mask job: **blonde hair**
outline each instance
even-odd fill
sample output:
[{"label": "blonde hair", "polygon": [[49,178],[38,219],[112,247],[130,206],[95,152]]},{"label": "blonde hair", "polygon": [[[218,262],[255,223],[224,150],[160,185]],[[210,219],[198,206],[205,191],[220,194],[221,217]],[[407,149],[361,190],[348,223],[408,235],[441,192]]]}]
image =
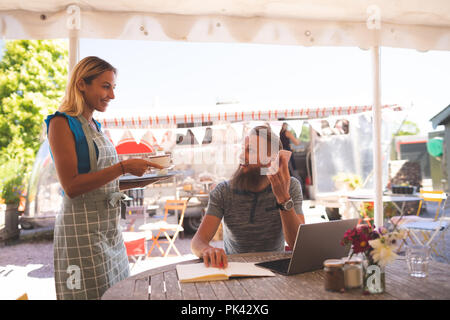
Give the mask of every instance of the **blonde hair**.
[{"label": "blonde hair", "polygon": [[66,90],[65,95],[59,107],[58,111],[63,112],[71,116],[78,116],[82,114],[86,105],[83,93],[78,89],[77,84],[80,79],[84,80],[86,84],[90,84],[93,80],[106,71],[113,71],[116,75],[117,70],[110,64],[104,60],[95,56],[88,56],[77,63],[77,64],[72,71]]}]

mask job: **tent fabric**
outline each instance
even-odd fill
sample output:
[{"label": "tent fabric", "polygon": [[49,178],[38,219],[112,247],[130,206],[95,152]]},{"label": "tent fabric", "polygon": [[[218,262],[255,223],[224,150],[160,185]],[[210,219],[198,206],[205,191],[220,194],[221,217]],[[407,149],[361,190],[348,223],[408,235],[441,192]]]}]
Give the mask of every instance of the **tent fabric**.
[{"label": "tent fabric", "polygon": [[[315,119],[324,118],[332,116],[343,116],[372,111],[372,106],[336,106],[334,107],[311,108],[291,109],[277,109],[260,111],[256,110],[249,111],[221,112],[216,113],[186,114],[149,115],[147,116],[143,115],[127,118],[121,117],[97,119],[101,124],[103,129],[120,128],[142,128],[175,127],[179,124],[189,123],[198,124],[209,122],[226,121],[230,122],[247,121],[275,121],[280,118],[307,119]],[[384,105],[381,109],[400,110],[403,109],[397,105]]]},{"label": "tent fabric", "polygon": [[[380,136],[379,123],[380,100],[379,81],[379,47],[384,46],[416,49],[421,51],[432,50],[450,50],[450,0],[411,1],[407,0],[282,0],[278,1],[262,0],[155,0],[151,1],[139,0],[130,1],[84,0],[1,0],[0,5],[0,36],[9,39],[36,39],[69,38],[75,49],[78,38],[126,39],[159,41],[234,42],[245,42],[313,46],[356,46],[364,49],[373,48],[374,78],[374,124],[376,137]],[[381,185],[376,183],[376,204],[375,224],[382,226]],[[376,159],[375,174],[378,182],[381,178],[380,159]],[[71,67],[77,56],[72,51]],[[376,150],[382,148],[375,138]],[[153,119],[149,118],[148,122],[152,126]],[[174,115],[173,122],[179,119]],[[171,121],[167,115],[167,123]]]},{"label": "tent fabric", "polygon": [[411,1],[407,0],[374,0],[370,1],[352,0],[283,0],[279,1],[259,0],[187,0],[183,1],[167,0],[144,1],[146,0],[122,1],[96,0],[91,1],[73,0],[3,0],[0,4],[0,34],[6,39],[30,39],[67,38],[75,35],[81,38],[92,38],[167,41],[177,40],[181,41],[246,42],[312,46],[356,46],[366,49],[372,46],[383,46],[413,48],[423,51],[428,50],[450,50],[450,0]]}]

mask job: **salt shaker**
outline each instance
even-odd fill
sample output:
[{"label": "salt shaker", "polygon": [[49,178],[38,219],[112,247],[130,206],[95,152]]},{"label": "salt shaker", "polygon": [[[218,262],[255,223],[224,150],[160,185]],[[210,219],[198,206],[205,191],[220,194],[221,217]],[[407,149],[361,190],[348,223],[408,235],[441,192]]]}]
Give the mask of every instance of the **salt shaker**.
[{"label": "salt shaker", "polygon": [[344,271],[345,288],[349,289],[362,288],[363,278],[362,260],[358,258],[351,258],[353,259],[345,260],[343,269]]}]

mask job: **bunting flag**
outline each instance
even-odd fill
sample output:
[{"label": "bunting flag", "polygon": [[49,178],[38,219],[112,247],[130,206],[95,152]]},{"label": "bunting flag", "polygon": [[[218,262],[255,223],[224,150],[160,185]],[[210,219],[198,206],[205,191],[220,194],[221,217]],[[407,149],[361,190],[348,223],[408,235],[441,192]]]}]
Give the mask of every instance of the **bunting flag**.
[{"label": "bunting flag", "polygon": [[102,130],[103,132],[112,143],[111,133],[110,135],[110,130],[108,129],[104,130]]},{"label": "bunting flag", "polygon": [[[149,144],[152,145],[158,145],[158,142],[155,137],[152,131],[153,130],[147,130],[143,136],[141,138],[140,142],[144,141]],[[130,131],[137,130],[135,129],[130,129]]]},{"label": "bunting flag", "polygon": [[200,126],[198,127],[192,127],[190,128],[199,144],[201,144],[204,138],[206,130],[207,127]]},{"label": "bunting flag", "polygon": [[295,133],[297,138],[299,138],[301,134],[303,126],[304,120],[289,120],[287,121],[286,121],[289,125],[292,130],[294,130]]},{"label": "bunting flag", "polygon": [[168,131],[167,129],[162,138],[162,140],[159,144],[163,150],[171,150],[171,149],[176,143],[176,135],[175,130],[173,130],[169,129]]},{"label": "bunting flag", "polygon": [[285,121],[272,121],[269,123],[272,131],[273,132],[279,136],[282,126],[284,122]]},{"label": "bunting flag", "polygon": [[328,122],[330,127],[333,128],[334,128],[336,123],[337,119],[336,117],[331,117],[327,119]]},{"label": "bunting flag", "polygon": [[147,133],[148,129],[131,129],[130,131],[133,137],[137,144],[139,144],[144,135]]},{"label": "bunting flag", "polygon": [[124,135],[124,134],[126,130],[124,129],[108,129],[109,135],[109,136],[111,140],[114,145],[117,145]]},{"label": "bunting flag", "polygon": [[165,133],[166,133],[167,129],[152,129],[151,132],[153,134],[154,138],[155,139],[157,144],[161,144],[163,141]]},{"label": "bunting flag", "polygon": [[320,135],[322,135],[322,121],[320,120],[310,120],[312,121],[308,121],[308,122],[313,129]]},{"label": "bunting flag", "polygon": [[[143,140],[147,144],[165,149],[175,143],[177,135],[186,135],[188,129],[194,134],[196,140],[201,144],[205,136],[207,128],[212,128],[213,141],[220,143],[224,143],[227,141],[231,143],[239,143],[248,134],[250,129],[260,125],[270,125],[273,131],[278,135],[284,122],[288,123],[291,129],[295,131],[296,136],[300,137],[305,120],[301,119],[292,119],[266,121],[256,120],[247,121],[227,122],[222,119],[212,126],[196,126],[188,128],[166,128],[159,123],[157,127],[136,127],[136,122],[133,123],[134,127],[125,128],[128,120],[101,120],[105,133],[115,145],[119,145],[120,141],[129,140],[133,140],[139,145]],[[369,107],[354,107],[350,108],[341,107],[330,110],[322,108],[313,110],[294,111],[288,112],[287,115],[292,115],[298,112],[315,116],[329,113],[334,114],[344,113],[342,110],[349,114],[341,116],[330,116],[325,119],[313,117],[307,121],[315,131],[322,135],[322,122],[326,121],[332,129],[335,125],[337,120],[345,118],[347,119],[356,116],[359,111],[369,110]],[[388,117],[394,112],[401,110],[399,106],[384,106],[382,115]],[[262,113],[257,116],[253,113],[252,118],[262,118]],[[371,118],[371,114],[365,111],[364,116]],[[279,111],[272,114],[278,113],[278,116],[287,116]],[[215,115],[208,114],[209,118]],[[143,124],[142,118],[139,123]],[[108,128],[108,124],[113,127]]]},{"label": "bunting flag", "polygon": [[[358,113],[368,112],[372,110],[372,106],[350,106],[346,107],[341,106],[337,107],[310,108],[292,109],[280,109],[259,111],[255,110],[251,111],[241,111],[195,114],[173,115],[162,115],[140,116],[128,118],[108,118],[100,119],[103,128],[107,129],[112,128],[173,128],[182,123],[189,123],[200,124],[206,121],[219,122],[243,122],[252,121],[252,125],[256,125],[255,122],[259,122],[263,124],[267,122],[276,121],[280,118],[284,118],[287,120],[291,118],[304,120],[309,119],[318,119],[336,116],[347,116]],[[397,105],[383,105],[382,109],[390,108],[396,111],[403,109]]]}]

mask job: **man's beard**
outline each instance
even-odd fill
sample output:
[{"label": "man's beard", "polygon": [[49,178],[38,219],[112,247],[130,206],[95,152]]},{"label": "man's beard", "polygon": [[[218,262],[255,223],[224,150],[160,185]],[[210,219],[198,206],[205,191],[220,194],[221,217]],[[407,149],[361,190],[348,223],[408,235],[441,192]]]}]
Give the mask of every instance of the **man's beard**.
[{"label": "man's beard", "polygon": [[257,167],[247,167],[247,172],[244,172],[244,167],[240,165],[232,176],[231,181],[231,186],[234,188],[246,191],[254,191],[258,190],[260,186],[264,184],[267,180],[266,176],[261,174],[261,168]]}]

